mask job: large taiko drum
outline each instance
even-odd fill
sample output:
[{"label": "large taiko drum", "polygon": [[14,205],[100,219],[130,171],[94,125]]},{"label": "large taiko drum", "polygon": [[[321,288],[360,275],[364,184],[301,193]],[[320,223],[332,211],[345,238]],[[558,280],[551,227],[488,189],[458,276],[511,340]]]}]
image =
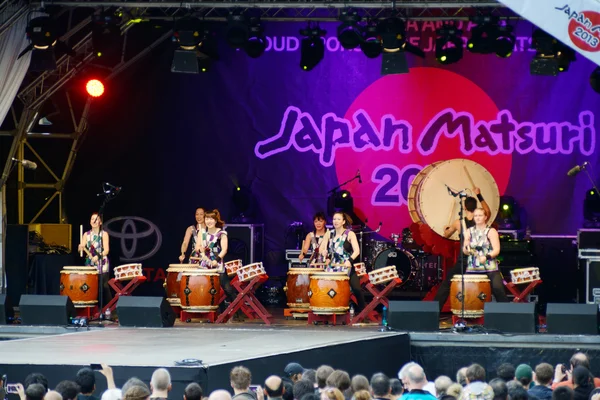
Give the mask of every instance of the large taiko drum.
[{"label": "large taiko drum", "polygon": [[183,272],[188,271],[193,271],[198,270],[198,264],[170,264],[167,270],[167,274],[166,281],[163,286],[164,286],[166,291],[167,301],[173,306],[180,306],[180,301],[179,294],[182,275]]},{"label": "large taiko drum", "polygon": [[219,273],[215,270],[197,270],[193,271],[186,271],[182,272],[182,278],[180,284],[179,297],[182,310],[205,312],[217,310],[219,305],[220,295],[220,286]]},{"label": "large taiko drum", "polygon": [[[498,212],[500,203],[500,196],[498,187],[492,175],[481,165],[473,161],[465,159],[454,159],[445,161],[436,162],[427,166],[415,176],[409,189],[408,198],[408,208],[412,221],[426,224],[439,235],[443,236],[445,227],[451,224],[459,215],[459,205],[455,198],[449,195],[448,187],[455,191],[462,191],[466,189],[467,194],[474,197],[473,188],[478,187],[490,208],[491,214],[489,221],[493,223]],[[458,231],[449,239],[458,240]]]},{"label": "large taiko drum", "polygon": [[484,306],[486,302],[491,302],[492,298],[491,287],[488,277],[484,274],[466,274],[464,277],[464,295],[462,291],[462,275],[454,275],[451,281],[451,288],[450,292],[451,308],[452,313],[456,315],[462,315],[462,300],[464,296],[465,310],[465,317],[472,318],[480,317],[484,315]]},{"label": "large taiko drum", "polygon": [[60,294],[69,297],[73,303],[75,307],[86,307],[98,304],[98,271],[96,267],[92,266],[65,266],[60,273]]},{"label": "large taiko drum", "polygon": [[309,298],[310,310],[316,314],[340,314],[345,313],[349,310],[350,294],[350,287],[348,274],[344,272],[313,272],[310,277],[310,285],[308,294]]},{"label": "large taiko drum", "polygon": [[310,285],[310,275],[318,269],[312,268],[290,268],[287,274],[286,292],[287,298],[287,306],[291,308],[302,308],[306,309],[310,307],[308,293]]}]

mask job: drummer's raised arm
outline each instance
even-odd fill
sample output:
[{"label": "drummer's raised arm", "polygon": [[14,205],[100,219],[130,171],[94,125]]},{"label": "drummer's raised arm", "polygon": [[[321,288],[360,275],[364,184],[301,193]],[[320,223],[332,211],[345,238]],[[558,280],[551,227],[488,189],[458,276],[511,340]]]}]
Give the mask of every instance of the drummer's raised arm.
[{"label": "drummer's raised arm", "polygon": [[444,237],[446,238],[450,238],[454,233],[460,229],[460,220],[456,219],[451,225],[445,227],[444,232]]},{"label": "drummer's raised arm", "polygon": [[491,215],[491,210],[489,206],[482,195],[481,192],[480,188],[476,187],[475,189],[474,187],[474,193],[476,194],[477,198],[481,204],[482,209],[483,208],[486,218],[488,221]]}]

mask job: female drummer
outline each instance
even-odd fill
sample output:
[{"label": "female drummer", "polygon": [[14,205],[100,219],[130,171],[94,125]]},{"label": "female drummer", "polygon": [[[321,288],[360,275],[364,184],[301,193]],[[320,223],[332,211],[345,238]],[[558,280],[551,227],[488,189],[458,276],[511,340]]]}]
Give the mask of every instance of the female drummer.
[{"label": "female drummer", "polygon": [[313,218],[314,229],[312,232],[308,233],[303,243],[302,251],[298,259],[302,262],[310,248],[312,252],[312,258],[314,258],[318,255],[319,251],[319,247],[321,243],[326,232],[325,226],[326,224],[326,218],[324,212],[317,212]]},{"label": "female drummer", "polygon": [[498,302],[507,302],[508,300],[504,288],[501,275],[498,269],[498,263],[496,258],[500,252],[500,245],[499,236],[497,230],[492,227],[488,227],[486,223],[487,218],[483,208],[476,208],[473,213],[473,217],[475,225],[465,231],[465,237],[463,249],[463,253],[468,256],[466,273],[487,273],[492,286],[492,291],[494,296]]},{"label": "female drummer", "polygon": [[110,248],[109,245],[109,235],[105,230],[101,230],[102,220],[98,212],[94,212],[90,218],[91,229],[82,235],[78,249],[81,252],[85,252],[85,266],[93,266],[97,268],[99,274],[102,274],[103,298],[104,305],[109,302],[112,297],[108,284],[109,276],[109,263],[108,256]]},{"label": "female drummer", "polygon": [[197,239],[195,244],[194,251],[201,256],[201,260],[200,265],[205,268],[217,268],[220,273],[220,283],[227,296],[228,301],[232,301],[235,297],[235,292],[231,286],[229,278],[224,267],[224,258],[228,250],[228,241],[227,232],[223,230],[224,222],[221,218],[220,213],[217,209],[204,212],[204,221],[206,228]]},{"label": "female drummer", "polygon": [[342,264],[347,268],[350,279],[350,286],[358,302],[356,311],[359,312],[365,307],[365,302],[359,279],[354,268],[354,263],[359,261],[360,249],[356,235],[351,229],[352,220],[345,212],[336,212],[333,216],[333,224],[334,230],[326,232],[320,246],[320,255],[333,264]]},{"label": "female drummer", "polygon": [[179,257],[180,263],[184,261],[190,240],[191,240],[191,244],[192,252],[190,256],[195,257],[199,256],[195,252],[196,244],[198,240],[198,236],[202,234],[206,229],[205,220],[205,209],[201,207],[198,207],[195,213],[196,225],[191,225],[187,228],[181,247],[181,253]]}]

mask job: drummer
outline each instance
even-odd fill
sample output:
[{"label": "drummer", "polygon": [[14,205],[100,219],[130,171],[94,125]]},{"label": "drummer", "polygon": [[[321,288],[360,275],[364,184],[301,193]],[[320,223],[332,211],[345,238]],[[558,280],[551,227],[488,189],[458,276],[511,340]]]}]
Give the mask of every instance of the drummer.
[{"label": "drummer", "polygon": [[308,233],[303,243],[301,254],[299,256],[299,260],[302,261],[306,257],[308,250],[312,251],[311,259],[316,259],[319,253],[319,247],[321,243],[326,232],[325,226],[326,224],[326,215],[322,212],[317,212],[313,218],[314,230]]},{"label": "drummer", "polygon": [[108,256],[110,248],[109,245],[109,234],[104,230],[102,230],[102,219],[98,212],[94,212],[90,218],[91,229],[82,235],[78,249],[81,252],[85,252],[85,265],[96,267],[102,279],[103,301],[103,305],[108,303],[113,298],[108,284],[109,278],[109,263]]},{"label": "drummer", "polygon": [[354,268],[354,263],[359,262],[360,250],[356,235],[351,229],[352,219],[345,213],[340,211],[333,214],[333,224],[334,230],[326,232],[320,245],[320,255],[326,259],[326,264],[341,265],[346,269],[350,278],[350,284],[352,291],[358,301],[356,313],[360,312],[365,306],[365,302],[359,279]]},{"label": "drummer", "polygon": [[205,220],[205,209],[201,207],[197,207],[195,214],[196,223],[195,225],[191,225],[187,228],[181,247],[181,253],[179,257],[179,261],[183,263],[186,256],[186,253],[191,239],[191,246],[192,250],[191,257],[198,257],[198,254],[196,254],[195,250],[199,235],[201,236],[206,229]]},{"label": "drummer", "polygon": [[220,276],[220,284],[225,292],[228,301],[233,301],[235,297],[235,292],[230,283],[230,280],[226,271],[223,260],[228,250],[228,240],[227,233],[223,228],[225,223],[221,219],[220,212],[216,209],[204,212],[204,221],[206,229],[197,239],[194,251],[201,256],[200,266],[206,268],[214,268],[219,270]]}]

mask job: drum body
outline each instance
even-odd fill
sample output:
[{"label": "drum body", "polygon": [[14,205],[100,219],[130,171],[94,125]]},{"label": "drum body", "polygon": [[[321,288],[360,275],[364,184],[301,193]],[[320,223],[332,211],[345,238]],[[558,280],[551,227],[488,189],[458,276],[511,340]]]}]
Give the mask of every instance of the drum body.
[{"label": "drum body", "polygon": [[65,267],[60,273],[60,295],[68,296],[76,307],[83,307],[96,305],[98,302],[98,271],[96,267]]},{"label": "drum body", "polygon": [[182,276],[180,284],[179,297],[182,310],[205,312],[213,311],[218,309],[220,297],[220,288],[219,273],[213,270],[195,270],[181,272]]},{"label": "drum body", "polygon": [[124,264],[126,265],[121,265],[114,268],[115,279],[119,281],[126,281],[134,279],[136,277],[140,277],[143,275],[142,270],[142,264]]},{"label": "drum body", "polygon": [[318,271],[318,269],[312,268],[290,268],[287,274],[286,294],[287,298],[287,306],[291,308],[302,308],[306,309],[310,307],[308,293],[310,285],[310,276],[313,272]]},{"label": "drum body", "polygon": [[198,269],[198,264],[170,264],[167,270],[167,274],[166,281],[164,285],[166,292],[167,301],[173,306],[180,306],[180,300],[179,296],[182,273],[188,271],[194,271]]},{"label": "drum body", "polygon": [[464,275],[464,295],[462,291],[462,275],[455,275],[451,280],[451,288],[450,292],[451,308],[452,313],[456,315],[462,315],[462,304],[461,302],[464,297],[465,309],[465,317],[474,318],[480,317],[484,315],[484,303],[492,301],[491,284],[486,274],[471,274],[469,275]]},{"label": "drum body", "polygon": [[250,264],[240,267],[237,271],[238,278],[240,282],[249,281],[258,276],[265,275],[266,272],[261,261],[257,263]]},{"label": "drum body", "polygon": [[308,294],[311,311],[316,314],[341,314],[347,312],[349,308],[350,296],[350,291],[349,278],[347,273],[329,272],[316,272],[310,275],[310,286]]},{"label": "drum body", "polygon": [[[455,198],[448,194],[448,187],[457,192],[467,189],[467,195],[475,197],[472,191],[473,187],[479,187],[486,201],[490,208],[491,214],[489,221],[494,221],[498,212],[500,203],[500,196],[498,187],[492,175],[481,165],[473,161],[465,159],[455,159],[444,161],[436,162],[426,167],[417,174],[413,180],[409,189],[408,200],[409,213],[413,222],[418,222],[426,224],[435,232],[441,236],[445,235],[443,229],[459,217],[459,205]],[[458,231],[449,239],[458,240]]]},{"label": "drum body", "polygon": [[373,271],[377,269],[390,267],[393,266],[396,268],[397,275],[402,281],[401,287],[403,286],[408,282],[413,280],[416,274],[418,268],[418,264],[413,255],[409,252],[400,248],[395,247],[381,251],[375,258],[373,265]]}]

